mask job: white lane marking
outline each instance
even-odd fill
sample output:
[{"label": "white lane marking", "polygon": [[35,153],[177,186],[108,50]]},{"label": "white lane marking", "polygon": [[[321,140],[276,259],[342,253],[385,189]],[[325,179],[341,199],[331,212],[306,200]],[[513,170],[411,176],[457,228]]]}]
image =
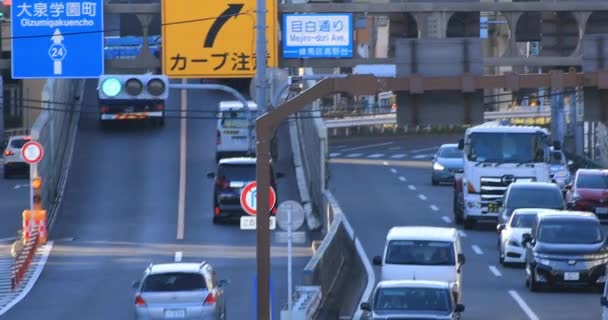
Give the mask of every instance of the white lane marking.
[{"label": "white lane marking", "polygon": [[394,159],[398,159],[406,157],[406,154],[394,154],[396,155],[392,155],[390,158]]},{"label": "white lane marking", "polygon": [[411,158],[415,159],[422,159],[428,157],[425,155],[416,155]]},{"label": "white lane marking", "polygon": [[398,173],[396,172],[398,171],[394,168],[391,168],[390,171],[394,174]]},{"label": "white lane marking", "polygon": [[359,157],[363,155],[362,153],[350,153],[352,154],[348,154],[347,157],[350,158],[354,158]]},{"label": "white lane marking", "polygon": [[482,256],[483,252],[479,246],[477,245],[472,245],[472,248],[475,253]]},{"label": "white lane marking", "polygon": [[464,231],[460,230],[458,230],[459,235],[464,238],[468,236],[467,235]]},{"label": "white lane marking", "polygon": [[435,205],[430,205],[431,210],[435,211],[439,211],[439,208]]},{"label": "white lane marking", "polygon": [[355,147],[347,148],[341,150],[342,152],[359,150],[363,149],[376,147],[388,145],[393,144],[393,142],[384,142],[386,143],[381,143],[368,145],[364,145]]},{"label": "white lane marking", "polygon": [[16,185],[12,188],[16,190],[17,190],[17,189],[29,187],[29,184],[19,184],[17,185]]},{"label": "white lane marking", "polygon": [[443,216],[441,217],[444,222],[450,224],[452,221],[449,217],[445,216]]},{"label": "white lane marking", "polygon": [[372,154],[367,157],[369,158],[380,158],[384,156],[384,154],[376,153],[377,154]]},{"label": "white lane marking", "polygon": [[395,147],[390,147],[389,150],[398,150],[402,148],[399,146],[393,146]]},{"label": "white lane marking", "polygon": [[47,261],[51,251],[53,245],[53,241],[48,241],[43,249],[41,258],[36,266],[36,268],[23,289],[14,299],[0,310],[0,315],[2,315],[11,309],[15,305],[21,301],[31,290],[41,274]]},{"label": "white lane marking", "polygon": [[383,161],[383,165],[388,166],[389,164],[389,162],[385,161]]},{"label": "white lane marking", "polygon": [[421,200],[426,201],[427,199],[427,197],[425,195],[421,194],[418,195],[418,196]]},{"label": "white lane marking", "polygon": [[408,151],[412,153],[417,153],[429,151],[433,151],[438,149],[440,147],[428,147],[430,148],[426,148],[410,150]]},{"label": "white lane marking", "polygon": [[502,273],[495,267],[497,266],[491,265],[489,266],[488,266],[490,270],[494,275],[494,276],[499,277],[503,276],[502,275]]},{"label": "white lane marking", "polygon": [[330,153],[330,157],[337,157],[341,155],[341,153],[339,152],[333,152],[335,153]]},{"label": "white lane marking", "polygon": [[336,145],[338,146],[334,146],[334,148],[339,149],[347,147],[347,145]]},{"label": "white lane marking", "polygon": [[399,176],[398,179],[403,182],[405,182],[407,179],[403,176]]},{"label": "white lane marking", "polygon": [[413,191],[414,190],[416,190],[416,187],[413,185],[408,185],[408,188]]},{"label": "white lane marking", "polygon": [[175,254],[175,262],[181,262],[182,260],[183,253],[180,251],[176,251]]},{"label": "white lane marking", "polygon": [[[187,131],[187,89],[181,89],[181,114],[182,116],[180,120],[180,157],[179,180],[178,203],[177,232],[176,240],[182,240],[184,237],[185,215],[185,205],[186,183],[186,163],[187,145],[186,141]],[[182,79],[182,84],[187,84],[187,79]]]},{"label": "white lane marking", "polygon": [[539,320],[539,318],[519,295],[515,290],[509,290],[508,292],[510,295],[516,302],[528,317],[531,320]]}]

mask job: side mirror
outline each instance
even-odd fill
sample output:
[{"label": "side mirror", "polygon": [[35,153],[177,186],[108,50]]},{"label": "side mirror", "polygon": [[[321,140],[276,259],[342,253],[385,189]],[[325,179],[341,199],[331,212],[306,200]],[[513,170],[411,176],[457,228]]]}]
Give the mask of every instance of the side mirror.
[{"label": "side mirror", "polygon": [[525,233],[522,235],[522,239],[521,243],[524,248],[528,242],[529,244],[532,240],[532,237],[530,233]]},{"label": "side mirror", "polygon": [[207,177],[211,179],[214,178],[215,178],[215,173],[213,172],[208,172],[207,175]]},{"label": "side mirror", "polygon": [[224,287],[228,285],[229,283],[229,281],[224,279],[220,280],[218,282],[218,287]]},{"label": "side mirror", "polygon": [[568,167],[572,167],[574,165],[574,161],[570,160],[569,161],[568,159],[567,164]]},{"label": "side mirror", "polygon": [[463,264],[465,264],[466,260],[464,254],[460,253],[457,256],[458,263],[462,265]]},{"label": "side mirror", "polygon": [[561,142],[558,140],[554,140],[552,144],[555,151],[556,150],[561,150]]},{"label": "side mirror", "polygon": [[604,296],[603,295],[600,299],[600,304],[603,306],[608,307],[608,299]]},{"label": "side mirror", "polygon": [[360,309],[366,311],[371,311],[371,306],[368,302],[364,302],[360,304]]},{"label": "side mirror", "polygon": [[461,150],[465,149],[464,148],[464,139],[459,139],[458,145],[458,149]]},{"label": "side mirror", "polygon": [[457,313],[460,313],[465,311],[465,306],[462,304],[456,304],[454,311]]},{"label": "side mirror", "polygon": [[572,190],[572,184],[568,184],[564,186],[565,190]]},{"label": "side mirror", "polygon": [[131,286],[132,286],[133,289],[138,289],[140,287],[141,283],[140,281],[135,281],[137,282],[133,282]]},{"label": "side mirror", "polygon": [[373,259],[373,265],[380,266],[382,265],[382,257],[380,256],[374,256]]},{"label": "side mirror", "polygon": [[498,224],[496,228],[498,233],[499,233],[505,229],[505,225],[503,224]]},{"label": "side mirror", "polygon": [[283,178],[284,178],[285,174],[281,172],[277,172],[276,175],[276,176],[278,179]]}]

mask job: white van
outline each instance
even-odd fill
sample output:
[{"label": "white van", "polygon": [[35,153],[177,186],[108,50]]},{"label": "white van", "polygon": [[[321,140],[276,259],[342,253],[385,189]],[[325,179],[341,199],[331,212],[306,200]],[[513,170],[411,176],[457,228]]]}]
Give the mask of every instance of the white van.
[{"label": "white van", "polygon": [[460,239],[456,228],[410,226],[412,227],[392,227],[387,234],[383,256],[374,256],[373,264],[381,267],[381,281],[390,280],[418,280],[441,281],[449,282],[456,301],[460,304],[462,295],[461,290],[462,266],[465,262],[465,258],[462,253]]},{"label": "white van", "polygon": [[[255,132],[252,129],[248,137],[249,121],[248,109],[244,107],[242,102],[238,101],[220,101],[219,106],[217,129],[217,138],[216,163],[220,159],[229,156],[252,156],[255,152],[255,145],[253,142]],[[251,117],[253,122],[257,116],[257,104],[252,101],[248,101],[248,106],[254,113]]]}]

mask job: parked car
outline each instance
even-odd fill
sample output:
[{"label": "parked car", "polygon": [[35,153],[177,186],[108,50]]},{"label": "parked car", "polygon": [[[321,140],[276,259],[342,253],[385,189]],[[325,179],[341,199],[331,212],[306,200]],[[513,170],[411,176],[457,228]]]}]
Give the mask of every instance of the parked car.
[{"label": "parked car", "polygon": [[607,240],[602,231],[599,219],[594,214],[587,212],[564,211],[552,212],[539,212],[536,216],[530,232],[522,234],[522,244],[526,249],[526,284],[530,291],[538,291],[546,287],[561,286],[573,286],[589,288],[600,288],[604,285],[606,278],[606,266],[608,262],[608,251]]},{"label": "parked car", "polygon": [[569,209],[579,211],[586,211],[595,213],[600,220],[604,221],[608,220],[608,170],[602,169],[579,169],[575,174],[574,182],[566,187],[567,191],[566,196],[567,205]]},{"label": "parked car", "polygon": [[371,320],[398,319],[420,319],[453,320],[460,319],[461,314],[465,309],[464,305],[458,304],[450,293],[450,286],[449,282],[413,280],[399,280],[397,281],[382,281],[377,284],[371,297],[371,301],[362,303],[360,307],[362,310],[367,311],[367,319]]},{"label": "parked car", "polygon": [[23,135],[19,135],[10,137],[6,147],[3,153],[4,178],[9,178],[17,174],[25,175],[29,173],[29,166],[24,160],[21,154],[21,149],[26,142],[31,141],[31,137]]},{"label": "parked car", "polygon": [[454,177],[456,173],[462,173],[464,162],[462,150],[458,149],[458,144],[442,144],[432,160],[432,175],[431,179],[433,186],[443,182],[454,182]]},{"label": "parked car", "polygon": [[226,311],[226,304],[224,294],[225,281],[216,279],[214,268],[208,263],[204,261],[200,263],[188,263],[184,262],[150,265],[145,271],[142,280],[135,282],[132,286],[136,290],[135,299],[135,319],[139,320],[184,319],[188,320],[201,319],[211,319],[216,320],[225,319]]}]

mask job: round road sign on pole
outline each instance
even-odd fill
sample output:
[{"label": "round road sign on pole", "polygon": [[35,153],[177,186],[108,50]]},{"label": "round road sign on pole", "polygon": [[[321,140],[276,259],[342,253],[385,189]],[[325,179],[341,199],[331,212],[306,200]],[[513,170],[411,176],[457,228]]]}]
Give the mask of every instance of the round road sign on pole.
[{"label": "round road sign on pole", "polygon": [[291,200],[287,200],[280,204],[277,210],[276,217],[276,221],[279,227],[284,230],[288,230],[289,224],[289,210],[291,210],[291,227],[294,231],[298,229],[303,225],[305,217],[305,213],[304,209],[301,204],[295,201]]},{"label": "round road sign on pole", "polygon": [[[246,185],[241,192],[240,198],[240,202],[242,207],[244,211],[250,215],[255,216],[256,214],[257,186],[257,182],[253,181]],[[275,191],[271,186],[269,190],[269,208],[273,208],[276,203],[276,195]]]},{"label": "round road sign on pole", "polygon": [[31,164],[36,164],[41,161],[44,154],[44,151],[42,145],[36,141],[29,141],[22,146],[21,153],[23,158],[26,163]]}]

